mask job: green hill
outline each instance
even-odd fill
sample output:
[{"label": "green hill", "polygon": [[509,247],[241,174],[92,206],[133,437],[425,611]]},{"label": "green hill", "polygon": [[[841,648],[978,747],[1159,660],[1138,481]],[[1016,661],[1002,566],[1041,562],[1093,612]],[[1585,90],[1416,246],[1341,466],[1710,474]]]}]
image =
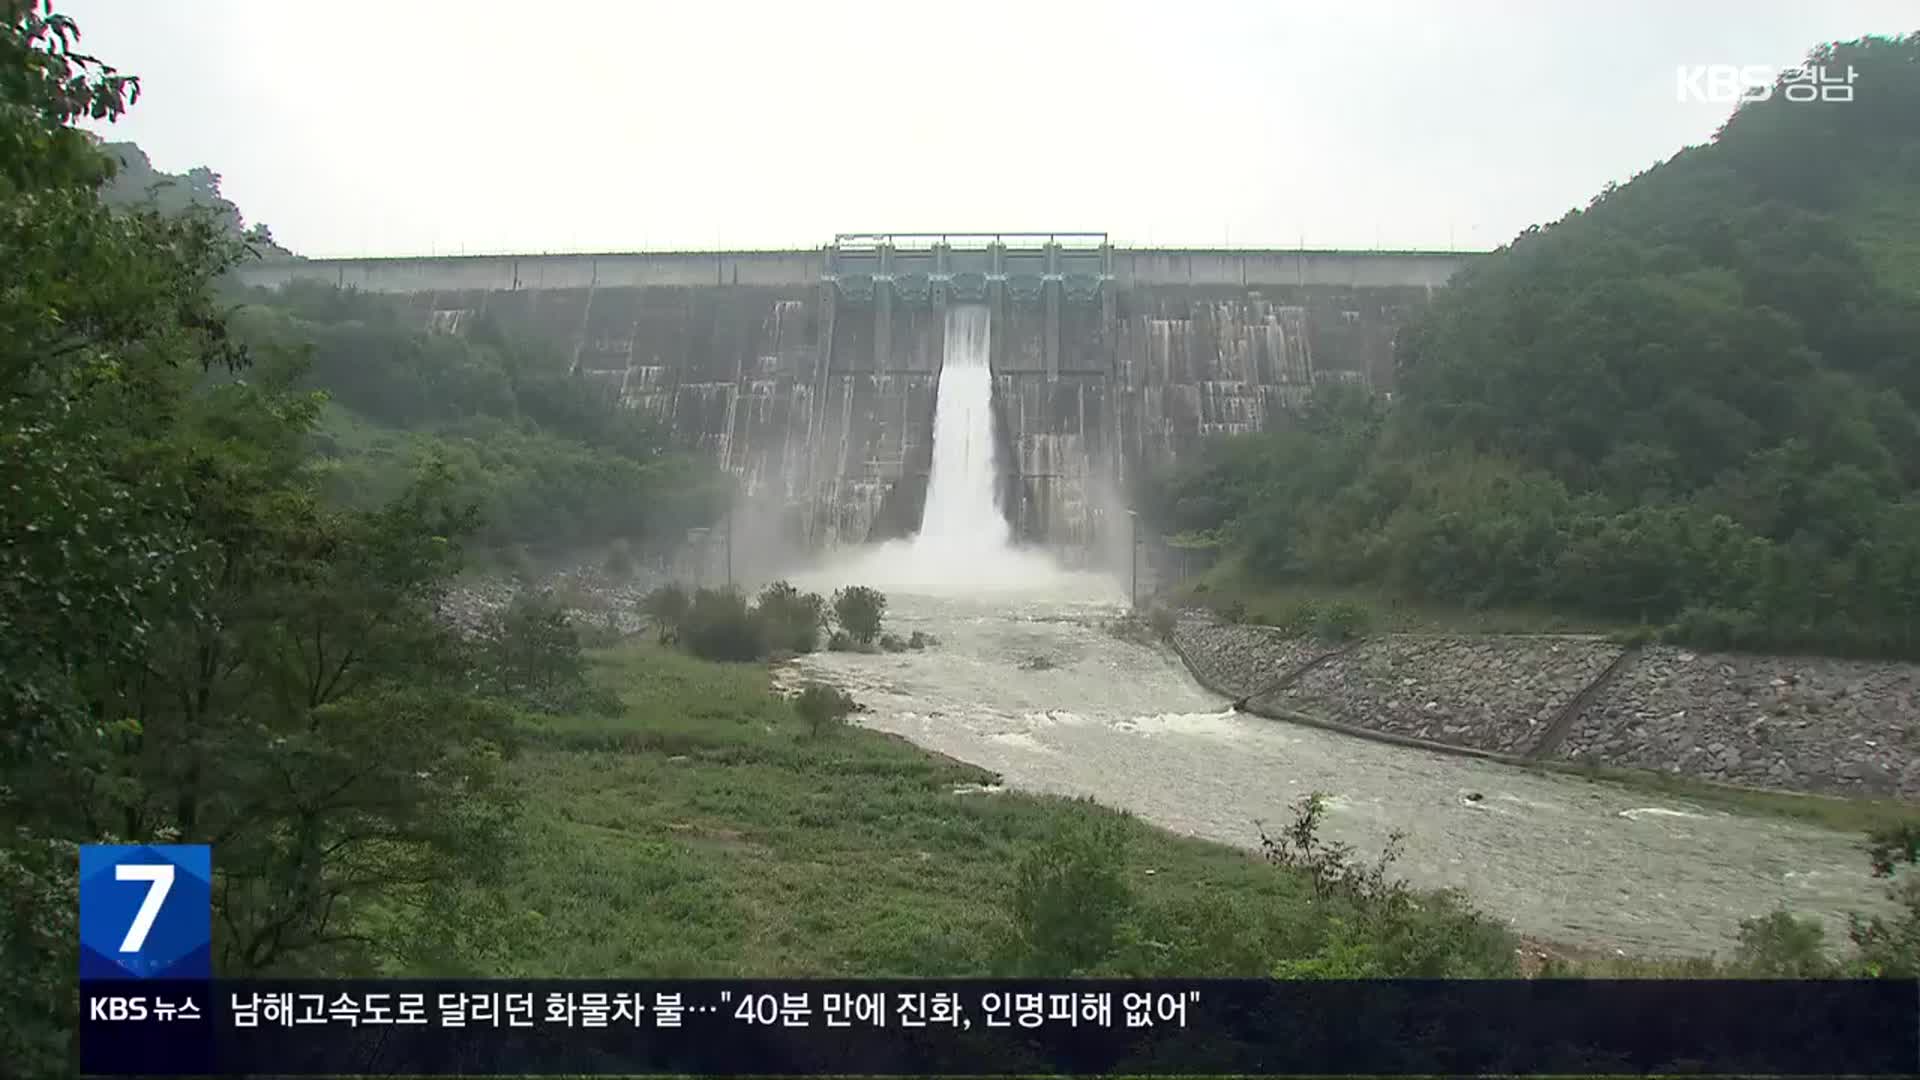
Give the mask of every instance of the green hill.
[{"label": "green hill", "polygon": [[277,259],[294,258],[293,253],[275,242],[265,224],[247,225],[238,207],[220,193],[221,176],[206,166],[195,167],[184,174],[168,174],[155,169],[146,153],[134,142],[101,142],[97,148],[116,165],[114,173],[100,189],[100,198],[112,206],[133,206],[149,202],[163,212],[177,214],[195,206],[211,212],[230,232],[246,238],[262,258]]},{"label": "green hill", "polygon": [[1549,607],[1598,620],[1645,620],[1677,639],[1709,645],[1920,656],[1920,34],[1822,46],[1811,60],[1856,69],[1854,101],[1801,103],[1776,95],[1741,107],[1708,145],[1690,148],[1546,227],[1535,227],[1467,269],[1398,343],[1399,392],[1391,407],[1342,395],[1324,398],[1287,431],[1221,442],[1143,495],[1163,530],[1221,536],[1243,581],[1358,585],[1424,604]]}]

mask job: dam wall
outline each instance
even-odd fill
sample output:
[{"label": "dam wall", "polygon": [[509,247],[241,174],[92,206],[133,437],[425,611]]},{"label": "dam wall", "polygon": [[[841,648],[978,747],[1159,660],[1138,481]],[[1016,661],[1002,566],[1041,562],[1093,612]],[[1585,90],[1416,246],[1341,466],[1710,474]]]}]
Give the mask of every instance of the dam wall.
[{"label": "dam wall", "polygon": [[992,372],[1003,503],[1017,538],[1064,547],[1091,545],[1116,524],[1110,511],[1137,472],[1173,461],[1205,435],[1266,430],[1325,383],[1392,389],[1394,335],[1469,256],[1456,253],[1125,249],[995,241],[982,246],[943,243],[918,249],[837,244],[816,250],[304,260],[244,265],[236,274],[245,285],[277,289],[298,282],[397,295],[432,332],[463,334],[480,317],[551,347],[557,362],[665,422],[676,437],[737,475],[756,502],[777,509],[790,539],[812,548],[904,535],[917,526],[930,466],[934,403],[948,302],[985,302],[992,308]]}]

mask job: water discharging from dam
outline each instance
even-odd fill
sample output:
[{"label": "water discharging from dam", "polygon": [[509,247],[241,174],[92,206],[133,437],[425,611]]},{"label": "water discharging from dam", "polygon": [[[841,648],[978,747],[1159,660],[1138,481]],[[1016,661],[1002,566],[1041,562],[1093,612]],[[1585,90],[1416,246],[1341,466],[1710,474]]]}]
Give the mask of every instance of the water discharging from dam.
[{"label": "water discharging from dam", "polygon": [[991,314],[985,305],[960,304],[947,309],[943,359],[936,390],[931,467],[920,529],[912,536],[867,548],[826,571],[834,578],[893,591],[942,596],[954,591],[1087,596],[1108,600],[1117,595],[1118,583],[1104,574],[1065,571],[1044,551],[1020,549],[1015,543],[999,499],[1000,473],[992,405],[993,378],[990,366]]},{"label": "water discharging from dam", "polygon": [[944,357],[936,392],[932,463],[922,523],[915,540],[928,558],[962,558],[974,552],[1003,550],[1009,545],[1009,529],[998,502],[991,403],[992,379],[989,364],[991,336],[990,311],[982,305],[956,305],[947,312]]},{"label": "water discharging from dam", "polygon": [[1238,713],[1196,683],[1167,650],[1110,634],[1108,624],[1125,610],[1125,585],[1109,575],[1063,570],[1046,553],[1016,547],[999,504],[987,309],[951,307],[935,412],[933,462],[922,526],[915,536],[869,548],[793,581],[810,589],[865,583],[887,593],[886,627],[899,636],[923,629],[939,640],[929,649],[892,654],[818,653],[799,658],[781,678],[818,677],[846,688],[869,709],[859,722],[997,772],[1016,789],[1096,798],[1175,831],[1254,848],[1261,828],[1286,822],[1291,801],[1313,790],[1331,794],[1326,832],[1371,853],[1397,828],[1411,832],[1399,871],[1419,886],[1455,886],[1523,932],[1553,941],[1655,955],[1729,950],[1740,920],[1783,906],[1824,919],[1832,941],[1844,934],[1843,911],[1884,905],[1850,837],[1797,823],[1733,815],[1610,785],[1379,743]]}]

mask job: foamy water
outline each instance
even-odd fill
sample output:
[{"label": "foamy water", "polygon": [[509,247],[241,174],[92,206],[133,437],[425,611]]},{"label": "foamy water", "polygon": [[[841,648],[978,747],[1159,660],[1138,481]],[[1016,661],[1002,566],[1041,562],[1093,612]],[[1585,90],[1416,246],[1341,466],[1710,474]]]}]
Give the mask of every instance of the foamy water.
[{"label": "foamy water", "polygon": [[1314,790],[1328,794],[1327,833],[1371,852],[1398,829],[1411,833],[1399,871],[1420,885],[1459,888],[1522,931],[1552,940],[1646,953],[1701,953],[1730,947],[1741,919],[1784,907],[1821,917],[1838,940],[1846,910],[1885,905],[1851,837],[1790,822],[1742,817],[1688,805],[1648,806],[1646,795],[1609,785],[1364,740],[1237,713],[1199,686],[1167,651],[1120,640],[1102,625],[1124,611],[1125,586],[1104,574],[1064,571],[1046,555],[1014,546],[1000,505],[991,415],[990,324],[985,307],[950,308],[936,408],[933,464],[922,527],[913,538],[845,553],[791,579],[809,590],[864,583],[889,593],[888,627],[902,636],[921,629],[940,639],[932,649],[896,654],[819,653],[799,659],[790,675],[838,682],[871,709],[859,722],[999,773],[1015,788],[1100,799],[1179,832],[1255,848],[1262,828],[1285,824],[1294,801]]},{"label": "foamy water", "polygon": [[1825,921],[1831,943],[1844,943],[1844,912],[1887,907],[1853,836],[1781,819],[1737,815],[1615,785],[1390,745],[1239,713],[1199,686],[1167,651],[1120,640],[1103,626],[1124,611],[1122,603],[1036,595],[930,596],[892,593],[886,622],[893,633],[929,632],[940,639],[932,649],[896,654],[817,653],[800,659],[786,678],[823,678],[844,687],[869,709],[857,722],[994,771],[1015,789],[1096,798],[1178,832],[1247,847],[1290,819],[1292,802],[1311,791],[1329,793],[1326,833],[1373,854],[1395,829],[1409,832],[1398,872],[1420,885],[1458,887],[1518,930],[1544,939],[1650,955],[1725,953],[1734,946],[1739,920],[1784,907]]}]

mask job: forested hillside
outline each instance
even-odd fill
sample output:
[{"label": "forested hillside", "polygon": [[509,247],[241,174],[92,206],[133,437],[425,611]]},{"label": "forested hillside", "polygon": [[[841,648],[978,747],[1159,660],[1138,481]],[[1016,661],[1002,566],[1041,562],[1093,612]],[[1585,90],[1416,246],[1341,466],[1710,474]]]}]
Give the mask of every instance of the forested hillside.
[{"label": "forested hillside", "polygon": [[1224,548],[1228,581],[1359,585],[1415,601],[1470,606],[1543,606],[1598,619],[1643,621],[1680,640],[1711,645],[1920,657],[1920,34],[1821,47],[1811,60],[1857,71],[1854,101],[1802,103],[1781,96],[1742,106],[1709,144],[1690,149],[1470,265],[1397,344],[1399,389],[1393,405],[1332,393],[1282,432],[1221,441],[1141,494],[1148,513],[1163,530]]},{"label": "forested hillside", "polygon": [[154,168],[147,154],[133,142],[100,142],[98,150],[116,165],[113,175],[101,186],[100,197],[111,205],[123,207],[149,206],[163,213],[178,215],[192,207],[208,213],[210,219],[231,233],[246,240],[259,256],[267,258],[292,258],[292,253],[275,242],[265,224],[248,225],[238,207],[220,192],[221,176],[206,166],[198,166],[183,174],[162,173]]},{"label": "forested hillside", "polygon": [[517,806],[507,769],[521,716],[588,701],[575,633],[562,617],[496,618],[472,641],[444,626],[435,609],[472,547],[494,543],[652,535],[682,506],[713,497],[705,475],[660,450],[653,434],[560,376],[538,377],[503,344],[428,338],[368,299],[321,292],[237,307],[221,290],[228,269],[261,247],[228,203],[117,197],[116,162],[76,122],[117,118],[137,93],[137,82],[81,52],[73,21],[29,0],[0,0],[0,591],[0,969],[0,1055],[10,1076],[68,1073],[75,1007],[77,844],[211,842],[221,850],[213,952],[222,973],[387,971],[486,925],[498,906],[466,910],[445,889],[484,878]]},{"label": "forested hillside", "polygon": [[299,352],[308,360],[300,384],[327,394],[312,442],[324,493],[347,505],[370,506],[392,497],[429,461],[446,468],[455,497],[479,509],[474,543],[493,551],[555,556],[617,540],[640,549],[669,546],[693,527],[711,524],[723,513],[733,489],[711,462],[672,447],[663,426],[621,405],[600,386],[568,373],[566,363],[539,344],[511,339],[484,315],[459,335],[432,333],[392,298],[300,282],[280,292],[253,289],[241,295],[232,322],[236,336],[250,345]]}]

